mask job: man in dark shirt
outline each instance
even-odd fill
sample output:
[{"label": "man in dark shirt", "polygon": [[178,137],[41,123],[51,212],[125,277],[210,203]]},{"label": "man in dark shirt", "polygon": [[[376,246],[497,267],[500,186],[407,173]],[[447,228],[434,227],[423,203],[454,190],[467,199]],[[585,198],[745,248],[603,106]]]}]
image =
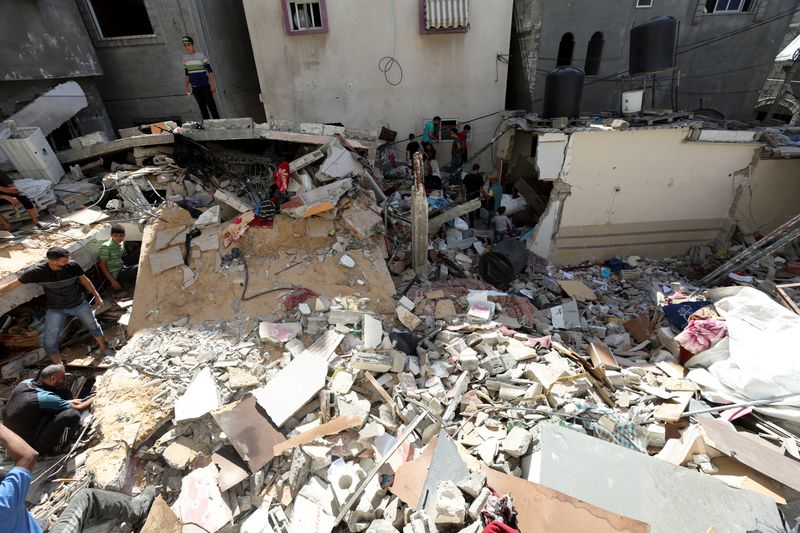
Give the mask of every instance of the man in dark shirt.
[{"label": "man in dark shirt", "polygon": [[464,161],[463,157],[464,153],[463,145],[457,128],[451,128],[450,133],[450,137],[452,141],[451,152],[451,157],[450,172],[451,176],[450,181],[452,185],[461,185],[461,168]]},{"label": "man in dark shirt", "polygon": [[[50,226],[41,222],[30,198],[20,191],[14,182],[5,172],[0,170],[0,201],[4,201],[11,204],[16,207],[22,206],[28,213],[33,223],[38,227],[42,229]],[[0,225],[6,230],[11,230],[11,224],[0,214]]]},{"label": "man in dark shirt", "polygon": [[[480,172],[480,165],[476,163],[472,168],[472,172],[464,178],[464,187],[466,200],[469,201],[481,197],[481,193],[484,182],[483,176]],[[469,212],[469,224],[472,228],[474,224],[476,210]]]},{"label": "man in dark shirt", "polygon": [[46,259],[23,271],[16,280],[0,287],[0,294],[24,284],[37,283],[43,288],[46,298],[47,308],[43,338],[45,352],[55,364],[61,362],[58,341],[67,317],[78,317],[96,340],[102,352],[109,352],[102,331],[80,287],[81,285],[94,296],[96,308],[102,306],[103,300],[79,264],[69,259],[69,251],[58,246],[47,250]]},{"label": "man in dark shirt", "polygon": [[93,397],[85,400],[75,400],[67,389],[63,388],[65,377],[65,369],[63,365],[55,364],[44,368],[36,379],[26,379],[15,387],[5,406],[3,419],[5,424],[41,454],[62,453],[70,444],[80,424],[80,412],[92,405]]},{"label": "man in dark shirt", "polygon": [[406,148],[406,157],[409,164],[412,164],[414,154],[418,152],[421,148],[419,143],[415,140],[415,136],[412,132],[408,137],[409,141]]}]

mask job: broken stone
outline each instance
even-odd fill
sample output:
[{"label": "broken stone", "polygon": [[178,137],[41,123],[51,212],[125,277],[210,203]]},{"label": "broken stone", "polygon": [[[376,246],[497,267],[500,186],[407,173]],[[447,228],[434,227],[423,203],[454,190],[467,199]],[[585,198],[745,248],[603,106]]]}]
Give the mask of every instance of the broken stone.
[{"label": "broken stone", "polygon": [[393,368],[394,362],[394,356],[390,353],[374,353],[356,352],[351,359],[350,364],[352,368],[357,369],[381,373],[387,372]]},{"label": "broken stone", "polygon": [[399,321],[407,328],[412,331],[416,330],[423,322],[415,315],[403,306],[397,306],[396,311]]},{"label": "broken stone", "polygon": [[456,311],[454,303],[448,299],[439,299],[436,303],[435,312],[434,314],[436,319],[445,319],[450,318],[456,316]]},{"label": "broken stone", "polygon": [[277,323],[261,322],[259,325],[259,338],[263,341],[268,341],[278,343],[285,343],[293,339],[302,333],[303,329],[302,325],[298,322]]},{"label": "broken stone", "polygon": [[350,256],[346,255],[342,255],[340,259],[338,264],[341,266],[348,268],[354,268],[355,266],[355,262]]},{"label": "broken stone", "polygon": [[177,440],[166,447],[162,455],[166,463],[172,468],[179,470],[185,469],[199,454],[196,450],[191,447],[192,443],[189,439],[181,437]]},{"label": "broken stone", "polygon": [[446,480],[437,483],[434,492],[433,519],[436,524],[463,524],[466,512],[466,503],[463,495],[456,485],[453,481]]},{"label": "broken stone", "polygon": [[486,504],[488,500],[492,495],[492,491],[488,488],[482,488],[469,507],[468,512],[469,516],[474,519],[478,519],[481,515],[481,511]]},{"label": "broken stone", "polygon": [[507,454],[513,457],[520,457],[526,453],[532,441],[532,436],[530,432],[520,427],[514,427],[502,441],[502,451]]},{"label": "broken stone", "polygon": [[472,498],[476,498],[486,485],[486,474],[480,471],[472,470],[467,477],[457,482],[457,485],[459,489]]},{"label": "broken stone", "polygon": [[363,321],[363,333],[362,340],[363,344],[366,349],[372,349],[376,348],[381,344],[383,337],[383,332],[382,323],[368,314],[364,314]]}]

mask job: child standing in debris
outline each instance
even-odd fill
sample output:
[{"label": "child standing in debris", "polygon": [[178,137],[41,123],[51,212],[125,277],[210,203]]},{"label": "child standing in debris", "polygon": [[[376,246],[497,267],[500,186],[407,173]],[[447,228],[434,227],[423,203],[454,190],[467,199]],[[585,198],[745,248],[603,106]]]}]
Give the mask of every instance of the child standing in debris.
[{"label": "child standing in debris", "polygon": [[415,139],[415,134],[411,133],[408,138],[409,142],[406,148],[406,159],[411,165],[413,161],[413,157],[420,149],[420,145]]},{"label": "child standing in debris", "polygon": [[218,120],[219,116],[213,95],[216,91],[216,79],[208,58],[203,54],[195,50],[192,37],[186,35],[182,39],[186,54],[182,57],[185,71],[185,89],[186,95],[193,95],[197,102],[204,120],[211,117]]},{"label": "child standing in debris", "polygon": [[494,238],[495,242],[499,242],[512,234],[515,229],[509,217],[505,215],[506,208],[502,206],[497,211],[497,215],[492,218],[491,222],[494,233]]},{"label": "child standing in debris", "polygon": [[501,206],[503,192],[502,187],[499,183],[497,176],[489,176],[488,181],[489,185],[487,193],[487,197],[486,208],[489,213],[489,219],[491,220],[498,211]]}]

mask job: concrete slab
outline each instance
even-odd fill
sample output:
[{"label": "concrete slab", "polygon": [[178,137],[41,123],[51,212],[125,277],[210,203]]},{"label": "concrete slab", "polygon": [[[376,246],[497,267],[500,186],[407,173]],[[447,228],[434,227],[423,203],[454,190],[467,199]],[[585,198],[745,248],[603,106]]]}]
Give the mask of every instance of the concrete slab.
[{"label": "concrete slab", "polygon": [[44,135],[48,135],[88,105],[86,95],[78,83],[74,81],[70,81],[58,85],[38,97],[19,111],[7,119],[15,122],[16,127],[37,127],[41,129]]},{"label": "concrete slab", "polygon": [[183,258],[181,250],[179,246],[174,246],[165,250],[153,253],[148,256],[152,273],[156,275],[176,267],[183,264]]},{"label": "concrete slab", "polygon": [[184,524],[193,523],[212,533],[216,532],[226,525],[232,518],[232,512],[224,500],[217,485],[219,472],[213,463],[206,467],[195,470],[182,479],[180,495],[172,508]]},{"label": "concrete slab", "polygon": [[220,407],[220,402],[219,393],[210,367],[206,367],[199,372],[194,378],[185,392],[182,397],[177,400],[175,404],[175,421],[180,421],[198,418]]},{"label": "concrete slab", "polygon": [[323,388],[327,374],[328,364],[326,358],[307,352],[303,352],[288,365],[280,371],[263,387],[251,392],[257,401],[264,409],[277,427],[281,427],[289,418]]},{"label": "concrete slab", "polygon": [[783,526],[775,503],[769,498],[749,491],[735,489],[712,477],[653,458],[641,453],[553,424],[542,424],[538,451],[523,460],[523,477],[612,512],[633,518],[649,524],[653,533],[668,532],[704,533],[713,528],[720,533],[762,530],[780,531]]}]

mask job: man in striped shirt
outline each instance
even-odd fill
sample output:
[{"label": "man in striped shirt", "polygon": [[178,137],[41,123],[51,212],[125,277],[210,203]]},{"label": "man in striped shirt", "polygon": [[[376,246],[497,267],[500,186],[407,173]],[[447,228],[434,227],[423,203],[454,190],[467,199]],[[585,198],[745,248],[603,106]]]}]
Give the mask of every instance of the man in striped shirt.
[{"label": "man in striped shirt", "polygon": [[211,117],[218,120],[219,116],[213,95],[216,91],[216,79],[208,58],[202,53],[195,50],[192,37],[184,35],[182,41],[186,52],[183,57],[183,61],[185,72],[185,91],[187,95],[193,95],[197,102],[204,120]]}]

